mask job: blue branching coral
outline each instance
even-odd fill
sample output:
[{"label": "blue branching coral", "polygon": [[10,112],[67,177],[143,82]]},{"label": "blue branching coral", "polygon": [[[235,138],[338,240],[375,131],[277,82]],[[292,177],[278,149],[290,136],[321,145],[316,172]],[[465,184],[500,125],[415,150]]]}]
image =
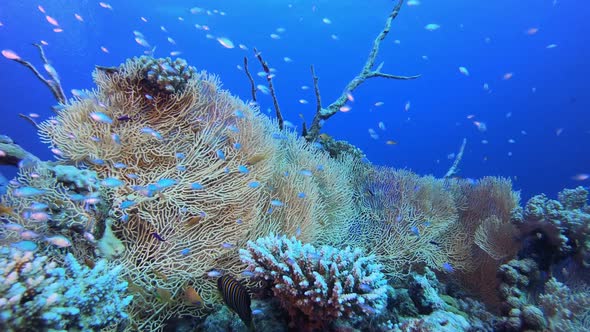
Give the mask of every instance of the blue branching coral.
[{"label": "blue branching coral", "polygon": [[365,256],[360,249],[345,248],[343,251],[330,246],[324,246],[318,249],[309,244],[302,244],[299,240],[271,234],[254,242],[250,241],[246,250],[240,250],[240,257],[248,266],[247,270],[254,273],[254,279],[264,279],[271,283],[274,294],[289,313],[292,324],[297,324],[297,328],[302,329],[324,328],[329,323],[341,317],[361,319],[365,316],[379,314],[386,306],[388,286],[384,275],[381,271],[381,265],[376,263],[374,256]]},{"label": "blue branching coral", "polygon": [[97,263],[93,269],[80,265],[71,254],[66,255],[64,267],[60,267],[54,262],[48,261],[48,257],[36,255],[32,252],[25,252],[12,248],[0,248],[0,331],[62,331],[71,330],[96,331],[127,319],[125,308],[132,301],[132,296],[125,296],[128,283],[117,280],[121,266],[111,268],[104,260]]}]

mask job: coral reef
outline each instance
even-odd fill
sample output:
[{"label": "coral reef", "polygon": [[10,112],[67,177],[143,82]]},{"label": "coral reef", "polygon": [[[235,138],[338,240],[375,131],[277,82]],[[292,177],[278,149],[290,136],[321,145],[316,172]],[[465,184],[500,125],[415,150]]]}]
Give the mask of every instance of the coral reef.
[{"label": "coral reef", "polygon": [[[275,122],[259,114],[258,110],[222,90],[216,77],[184,67],[182,63],[171,63],[166,59],[134,58],[116,68],[100,69],[93,74],[98,90],[81,92],[59,110],[57,116],[39,125],[42,139],[60,152],[63,163],[83,165],[97,174],[109,212],[103,216],[97,238],[100,253],[125,267],[123,274],[134,293],[131,328],[157,330],[172,316],[205,316],[219,300],[214,281],[208,275],[213,270],[236,275],[244,268],[237,255],[237,248],[244,247],[246,242],[273,232],[298,236],[314,243],[341,244],[346,238],[346,231],[357,213],[353,200],[355,192],[349,178],[361,160],[345,155],[335,159],[291,132],[278,130]],[[174,90],[162,91],[161,85],[173,78],[146,77],[161,66],[168,76],[181,77],[182,84],[172,84]],[[192,286],[204,301],[198,305],[186,303],[183,292]]]},{"label": "coral reef", "polygon": [[301,330],[312,330],[318,328],[327,328],[330,323],[341,317],[351,320],[360,320],[364,317],[379,314],[385,307],[388,287],[384,276],[380,271],[380,265],[375,262],[373,256],[365,256],[361,250],[348,248],[341,250],[325,245],[320,250],[309,244],[304,244],[298,239],[272,235],[248,243],[248,248],[240,250],[240,257],[248,266],[247,271],[253,274],[255,280],[265,280],[272,285],[273,294],[281,301],[281,305],[287,310],[291,318],[291,324]]},{"label": "coral reef", "polygon": [[513,221],[519,229],[529,255],[534,258],[542,270],[547,270],[555,263],[568,257],[574,257],[583,267],[590,267],[590,212],[587,206],[588,191],[581,186],[574,189],[566,189],[558,194],[559,200],[552,200],[543,194],[532,197],[523,208],[513,215]]},{"label": "coral reef", "polygon": [[520,331],[524,329],[543,330],[547,324],[543,316],[543,312],[531,302],[529,295],[541,282],[538,267],[534,260],[528,258],[520,260],[513,260],[501,266],[498,272],[501,283],[499,287],[500,297],[502,301],[501,312],[505,317],[497,323],[497,328],[503,331]]},{"label": "coral reef", "polygon": [[22,160],[27,160],[31,162],[31,163],[35,163],[39,161],[37,157],[25,150],[17,144],[9,137],[5,135],[0,135],[0,165],[11,165],[15,166],[19,164]]},{"label": "coral reef", "polygon": [[97,262],[93,269],[80,265],[72,255],[65,255],[65,267],[58,267],[55,262],[50,262],[47,256],[39,256],[30,251],[24,252],[16,249],[3,247],[0,251],[0,328],[5,331],[67,331],[71,330],[92,331],[99,331],[104,328],[111,327],[127,319],[126,309],[133,296],[126,296],[127,283],[119,281],[117,277],[121,271],[122,266],[109,266],[105,260]]},{"label": "coral reef", "polygon": [[71,166],[54,165],[46,162],[39,162],[21,169],[15,181],[11,181],[6,193],[2,198],[2,203],[5,208],[0,213],[4,218],[5,224],[19,225],[14,227],[6,226],[0,230],[5,236],[0,240],[0,244],[8,244],[21,239],[36,242],[42,250],[51,251],[52,244],[45,242],[44,238],[54,236],[62,236],[70,242],[75,245],[73,249],[76,257],[80,259],[86,256],[94,257],[93,251],[95,235],[101,234],[104,228],[103,219],[108,212],[109,206],[101,189],[96,173]]}]

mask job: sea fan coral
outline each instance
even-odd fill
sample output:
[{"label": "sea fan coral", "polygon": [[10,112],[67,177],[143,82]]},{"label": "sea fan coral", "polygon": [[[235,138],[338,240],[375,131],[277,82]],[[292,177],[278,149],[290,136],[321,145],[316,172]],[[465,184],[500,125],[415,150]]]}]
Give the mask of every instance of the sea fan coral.
[{"label": "sea fan coral", "polygon": [[361,249],[348,247],[342,251],[330,246],[322,246],[319,250],[294,238],[271,235],[248,243],[248,250],[240,249],[240,257],[248,266],[247,270],[252,272],[255,278],[266,280],[271,283],[274,295],[278,297],[291,316],[291,324],[301,330],[326,327],[337,318],[358,319],[380,313],[385,308],[388,288],[384,274],[380,272],[381,265],[376,263],[374,256],[365,256]]},{"label": "sea fan coral", "polygon": [[400,278],[407,274],[412,264],[424,264],[436,269],[441,269],[445,263],[451,264],[456,268],[463,268],[464,253],[456,251],[453,247],[461,234],[450,231],[457,221],[457,212],[452,197],[445,189],[443,182],[432,177],[420,177],[408,171],[382,167],[369,171],[361,185],[359,200],[362,219],[351,230],[352,241],[359,246],[363,246],[376,255],[378,260],[384,264],[384,270],[393,277]]},{"label": "sea fan coral", "polygon": [[[260,115],[258,111],[220,88],[218,78],[165,59],[134,58],[117,68],[101,68],[93,74],[98,90],[80,92],[57,115],[39,126],[43,140],[60,150],[64,161],[86,166],[97,173],[111,209],[104,224],[108,225],[107,240],[98,239],[102,254],[125,266],[124,275],[136,295],[132,308],[132,329],[160,329],[168,318],[181,315],[204,316],[218,299],[215,283],[207,275],[213,269],[236,274],[245,266],[238,259],[237,248],[244,247],[246,242],[273,231],[300,235],[311,241],[338,244],[348,221],[352,220],[356,211],[352,199],[354,191],[346,179],[357,161],[349,157],[329,158],[328,154],[313,148],[295,133],[278,130],[276,123]],[[186,303],[183,292],[192,286],[204,300],[198,305]],[[172,89],[160,88],[165,80],[152,77],[160,67],[174,83]]]},{"label": "sea fan coral", "polygon": [[121,271],[122,266],[110,266],[103,260],[97,263],[93,269],[80,265],[72,255],[68,254],[65,258],[65,267],[58,267],[55,262],[50,262],[47,256],[38,256],[33,253],[10,248],[0,248],[0,329],[7,331],[66,331],[70,330],[97,331],[116,324],[127,319],[126,309],[133,296],[126,296],[127,283],[118,281],[118,276]]}]

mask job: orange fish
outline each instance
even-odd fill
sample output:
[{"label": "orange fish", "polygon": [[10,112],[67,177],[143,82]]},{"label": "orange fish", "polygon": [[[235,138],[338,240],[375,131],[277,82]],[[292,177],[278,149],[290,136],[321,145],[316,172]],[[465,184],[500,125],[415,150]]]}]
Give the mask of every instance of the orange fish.
[{"label": "orange fish", "polygon": [[185,290],[184,294],[185,296],[186,301],[190,304],[196,306],[200,306],[203,304],[203,300],[201,296],[198,293],[192,286],[188,286]]}]

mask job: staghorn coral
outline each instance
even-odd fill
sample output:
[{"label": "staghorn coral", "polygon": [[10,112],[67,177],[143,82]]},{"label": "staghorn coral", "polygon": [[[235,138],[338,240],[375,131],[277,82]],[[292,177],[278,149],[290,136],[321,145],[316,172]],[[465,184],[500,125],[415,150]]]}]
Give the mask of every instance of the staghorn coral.
[{"label": "staghorn coral", "polygon": [[378,314],[385,308],[388,288],[385,277],[380,271],[381,266],[374,261],[374,256],[365,256],[360,249],[347,247],[344,251],[326,245],[318,249],[293,238],[271,235],[248,243],[248,248],[240,250],[240,257],[248,266],[247,270],[253,273],[255,279],[267,280],[272,286],[272,291],[289,313],[292,327],[296,326],[300,330],[312,330],[316,328],[327,328],[329,324],[341,317],[346,319],[359,320],[363,317]]},{"label": "staghorn coral", "polygon": [[126,308],[131,301],[132,296],[125,296],[128,283],[118,281],[117,277],[121,271],[122,266],[109,266],[103,259],[92,269],[79,265],[75,258],[69,254],[65,257],[65,267],[58,267],[55,262],[49,262],[48,257],[5,247],[0,249],[0,329],[7,331],[66,331],[70,330],[97,331],[116,324],[127,319]]}]

